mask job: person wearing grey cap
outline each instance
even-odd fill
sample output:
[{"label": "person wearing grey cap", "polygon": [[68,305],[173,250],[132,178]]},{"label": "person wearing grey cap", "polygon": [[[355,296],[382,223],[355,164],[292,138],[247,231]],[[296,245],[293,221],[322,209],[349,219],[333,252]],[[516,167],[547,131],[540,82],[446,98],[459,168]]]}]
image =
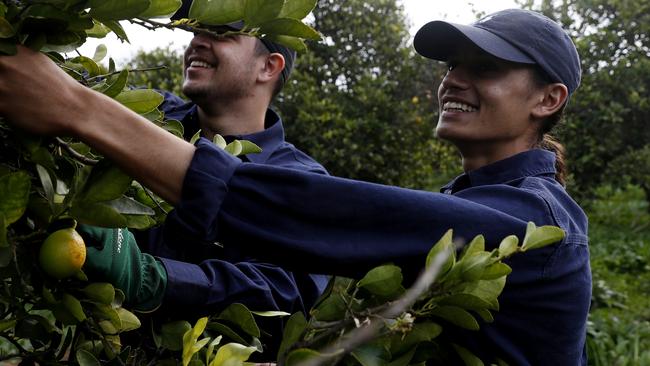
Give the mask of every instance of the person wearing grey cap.
[{"label": "person wearing grey cap", "polygon": [[[533,11],[505,10],[490,15],[468,26],[434,20],[419,30],[414,41],[415,48],[423,56],[447,62],[448,70],[438,89],[439,109],[437,136],[452,142],[462,155],[464,173],[436,192],[418,191],[243,162],[218,149],[208,139],[201,139],[194,145],[165,138],[132,113],[111,107],[112,113],[96,113],[61,95],[46,96],[27,88],[20,88],[12,109],[0,104],[0,114],[36,133],[69,133],[96,147],[176,207],[176,214],[170,218],[190,237],[201,237],[297,270],[359,277],[375,266],[391,262],[402,267],[406,280],[413,280],[423,266],[431,246],[451,227],[457,239],[467,241],[482,233],[488,250],[497,247],[502,239],[511,234],[523,238],[528,223],[559,226],[567,235],[559,242],[508,259],[512,270],[499,301],[500,307],[492,323],[482,323],[480,331],[464,331],[445,326],[444,332],[490,365],[501,360],[513,365],[586,365],[586,323],[591,296],[591,282],[586,215],[565,191],[561,151],[547,134],[558,123],[570,95],[576,91],[580,80],[580,62],[573,43],[557,23]],[[46,75],[26,75],[18,65],[36,67],[55,74],[47,62],[22,49],[12,60],[0,60],[0,79],[5,84],[38,83]],[[70,125],[59,113],[39,114],[35,103],[49,106],[68,102],[83,110],[75,116],[85,123]],[[47,80],[106,108],[115,103],[79,89],[71,79],[59,72]],[[118,129],[120,121],[129,121],[147,149],[133,148]],[[0,86],[0,100],[14,97],[16,90]],[[152,164],[165,170],[164,175],[148,167]],[[460,364],[460,359],[449,359],[445,364]],[[29,105],[20,105],[20,100],[30,100]]]}]

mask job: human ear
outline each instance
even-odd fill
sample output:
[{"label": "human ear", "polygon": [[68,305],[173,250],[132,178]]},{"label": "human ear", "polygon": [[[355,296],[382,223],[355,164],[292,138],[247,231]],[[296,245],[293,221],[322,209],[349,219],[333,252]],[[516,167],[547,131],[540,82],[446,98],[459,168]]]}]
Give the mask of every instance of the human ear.
[{"label": "human ear", "polygon": [[537,95],[538,100],[531,113],[532,113],[533,117],[542,119],[554,114],[556,112],[564,105],[568,97],[568,89],[563,83],[552,83],[544,86]]},{"label": "human ear", "polygon": [[281,73],[285,66],[285,60],[283,56],[279,53],[271,53],[266,56],[263,67],[260,71],[258,78],[259,82],[267,82],[272,80]]}]

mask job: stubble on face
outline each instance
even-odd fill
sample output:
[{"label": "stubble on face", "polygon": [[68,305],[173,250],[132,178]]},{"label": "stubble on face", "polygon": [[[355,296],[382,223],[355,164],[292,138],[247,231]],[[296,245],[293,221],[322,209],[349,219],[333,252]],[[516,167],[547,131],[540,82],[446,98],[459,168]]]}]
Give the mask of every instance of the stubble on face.
[{"label": "stubble on face", "polygon": [[190,71],[186,65],[184,69],[184,81],[182,90],[185,95],[197,104],[220,103],[229,102],[243,98],[250,95],[254,80],[254,59],[248,52],[249,50],[243,47],[235,47],[232,43],[228,45],[231,49],[227,52],[218,51],[217,47],[224,47],[216,40],[211,40],[213,48],[209,49],[193,50],[190,45],[185,54],[185,63],[193,52],[201,57],[210,60],[211,68],[202,69],[198,72]]}]

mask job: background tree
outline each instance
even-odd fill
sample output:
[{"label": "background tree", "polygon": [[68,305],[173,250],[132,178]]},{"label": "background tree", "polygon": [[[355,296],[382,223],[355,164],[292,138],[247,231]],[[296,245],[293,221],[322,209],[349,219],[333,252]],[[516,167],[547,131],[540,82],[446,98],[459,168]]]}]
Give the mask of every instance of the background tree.
[{"label": "background tree", "polygon": [[[622,174],[635,184],[645,184],[634,169],[624,170],[616,168],[621,157],[639,155],[650,143],[650,131],[647,127],[650,113],[650,1],[646,0],[595,0],[562,1],[544,0],[536,7],[529,1],[521,2],[524,7],[537,9],[562,23],[575,39],[582,60],[583,78],[581,87],[569,102],[565,124],[557,133],[567,148],[574,183],[570,187],[577,198],[584,199],[593,196],[594,190],[602,183],[618,183]],[[648,170],[649,160],[638,162]],[[615,170],[617,174],[613,176],[605,173]]]},{"label": "background tree", "polygon": [[362,1],[358,0],[346,1],[322,0],[314,11],[314,26],[324,35],[324,42],[310,45],[309,53],[299,56],[292,79],[276,103],[286,121],[287,138],[323,164],[335,175],[376,182],[422,188],[436,186],[458,171],[457,157],[449,145],[433,138],[433,129],[437,115],[436,89],[444,68],[415,54],[409,40],[408,26],[402,7],[393,0]]},{"label": "background tree", "polygon": [[133,58],[127,63],[126,68],[133,70],[142,70],[158,66],[162,68],[154,71],[135,72],[131,73],[130,82],[133,86],[169,91],[179,96],[183,96],[181,90],[183,75],[183,65],[182,52],[173,48],[171,44],[166,47],[158,48],[151,51],[147,51],[139,50]]}]

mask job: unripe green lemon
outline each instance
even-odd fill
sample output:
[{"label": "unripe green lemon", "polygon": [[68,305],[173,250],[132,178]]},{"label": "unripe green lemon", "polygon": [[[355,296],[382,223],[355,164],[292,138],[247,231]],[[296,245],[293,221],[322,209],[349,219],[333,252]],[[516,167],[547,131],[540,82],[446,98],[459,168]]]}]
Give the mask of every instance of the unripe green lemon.
[{"label": "unripe green lemon", "polygon": [[66,278],[72,276],[78,272],[84,264],[86,257],[86,247],[82,237],[78,234],[74,228],[67,228],[56,231],[48,236],[41,246],[39,254],[39,262],[43,270],[49,275],[55,278],[60,279]]}]

